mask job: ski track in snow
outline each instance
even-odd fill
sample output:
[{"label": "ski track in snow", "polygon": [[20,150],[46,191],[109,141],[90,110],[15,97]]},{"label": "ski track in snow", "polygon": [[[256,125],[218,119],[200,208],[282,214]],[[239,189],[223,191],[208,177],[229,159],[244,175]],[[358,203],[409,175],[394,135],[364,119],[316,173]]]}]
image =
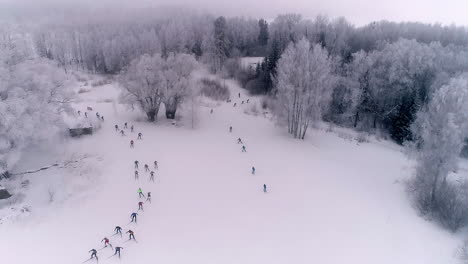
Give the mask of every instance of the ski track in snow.
[{"label": "ski track in snow", "polygon": [[[226,81],[230,87],[232,103],[213,103],[214,107],[200,107],[197,128],[192,130],[187,116],[182,126],[174,126],[166,121],[161,110],[158,123],[153,124],[135,121],[142,118],[141,113],[128,111],[122,104],[105,103],[103,99],[117,101],[118,89],[112,85],[93,88],[92,92],[79,95],[83,100],[78,106],[83,110],[89,105],[106,117],[103,126],[95,135],[65,141],[62,153],[90,154],[103,159],[95,161],[99,169],[98,179],[92,179],[95,185],[86,194],[68,199],[61,203],[42,208],[34,208],[28,219],[0,226],[0,257],[2,263],[29,264],[81,263],[89,258],[88,250],[102,248],[101,238],[108,237],[113,246],[123,246],[122,258],[110,257],[115,252],[108,248],[97,251],[101,263],[201,263],[205,264],[302,263],[416,264],[457,263],[452,255],[460,240],[419,217],[409,204],[402,185],[394,183],[411,174],[407,159],[398,148],[390,148],[382,144],[370,143],[357,145],[320,130],[310,131],[305,141],[290,139],[283,130],[262,116],[245,115],[244,111],[256,103],[260,109],[260,98],[250,97],[250,104],[240,104],[248,95],[231,81]],[[144,212],[138,211],[138,224],[130,223],[130,214],[138,209],[138,187],[152,194],[152,204],[144,203]],[[158,160],[159,168],[155,173],[156,183],[149,182],[149,174],[142,169],[146,162],[152,169],[154,160]],[[126,136],[121,136],[114,128],[115,123],[122,127],[125,122],[135,125],[135,133],[126,130]],[[134,180],[134,160],[140,160],[139,181]],[[113,235],[116,224],[122,226],[124,234],[122,238]],[[132,229],[138,242],[128,241],[127,229]],[[239,136],[247,148],[247,153],[241,153],[241,145],[235,142]],[[129,149],[130,139],[135,140],[135,149]],[[136,140],[138,131],[143,133],[143,140]],[[268,185],[268,193],[263,193],[263,183]],[[256,175],[251,174],[251,166],[256,167]],[[229,126],[233,126],[233,133],[228,132]],[[95,118],[93,111],[88,118]]]}]

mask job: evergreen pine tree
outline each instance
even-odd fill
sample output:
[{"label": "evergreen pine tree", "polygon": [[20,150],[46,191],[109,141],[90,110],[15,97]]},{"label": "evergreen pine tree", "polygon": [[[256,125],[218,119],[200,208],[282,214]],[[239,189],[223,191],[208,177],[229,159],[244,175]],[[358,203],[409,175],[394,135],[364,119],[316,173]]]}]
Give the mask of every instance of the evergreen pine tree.
[{"label": "evergreen pine tree", "polygon": [[260,30],[258,38],[259,45],[262,46],[266,46],[268,43],[269,35],[268,28],[268,24],[264,19],[260,19],[259,22],[259,26]]}]

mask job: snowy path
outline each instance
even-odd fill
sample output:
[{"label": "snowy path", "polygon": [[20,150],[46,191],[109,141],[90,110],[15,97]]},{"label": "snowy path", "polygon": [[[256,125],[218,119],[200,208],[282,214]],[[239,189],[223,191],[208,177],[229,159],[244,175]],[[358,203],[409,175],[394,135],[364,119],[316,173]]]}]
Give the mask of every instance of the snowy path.
[{"label": "snowy path", "polygon": [[[408,204],[401,185],[394,182],[409,175],[408,163],[402,153],[377,144],[361,144],[342,140],[332,133],[313,131],[305,143],[292,139],[266,118],[243,114],[248,105],[240,105],[237,96],[238,88],[229,83],[238,106],[222,103],[210,115],[208,107],[201,107],[198,128],[192,131],[189,126],[175,127],[163,121],[156,125],[134,121],[141,115],[127,111],[122,105],[105,103],[103,99],[117,100],[117,89],[111,86],[95,88],[92,92],[81,95],[84,100],[82,106],[91,105],[106,118],[103,128],[93,136],[67,142],[63,153],[89,153],[103,159],[98,161],[99,178],[93,179],[95,186],[84,196],[73,197],[40,214],[32,214],[30,220],[0,227],[0,259],[9,263],[80,263],[89,258],[88,250],[102,248],[101,239],[107,236],[113,245],[123,247],[121,263],[201,263],[205,264],[296,263],[358,263],[381,264],[408,263],[454,263],[453,254],[457,241],[454,237],[419,218]],[[152,204],[145,204],[145,211],[140,213],[137,225],[128,223],[132,212],[137,210],[139,186],[146,193],[152,191]],[[115,236],[111,237],[115,225],[134,230],[139,243],[127,242]],[[151,167],[154,160],[158,160],[159,168],[156,172],[156,183],[148,182],[149,176],[142,168],[146,162]],[[113,129],[114,123],[122,127],[125,121],[135,125],[135,133],[126,130],[127,136],[121,136]],[[101,263],[119,262],[117,257],[106,259],[114,253],[108,248],[98,251]],[[140,181],[133,181],[133,160],[140,160]],[[241,146],[235,143],[239,136],[245,143],[248,153],[241,153]],[[129,149],[129,139],[135,139],[135,149]],[[142,132],[144,140],[136,140],[137,132]],[[270,191],[265,195],[262,190],[264,182]],[[250,174],[251,166],[257,167],[256,175]],[[229,125],[233,125],[233,133],[228,132]],[[250,104],[259,103],[255,97]],[[241,99],[247,96],[242,92]]]}]

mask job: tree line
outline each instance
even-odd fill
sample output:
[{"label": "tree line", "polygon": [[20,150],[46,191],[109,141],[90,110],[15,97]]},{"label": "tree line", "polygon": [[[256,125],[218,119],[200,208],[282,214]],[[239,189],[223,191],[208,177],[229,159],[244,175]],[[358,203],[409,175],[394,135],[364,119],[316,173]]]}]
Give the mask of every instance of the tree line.
[{"label": "tree line", "polygon": [[[329,59],[323,67],[330,67],[330,78],[334,79],[330,88],[323,90],[329,99],[326,107],[322,107],[320,117],[331,122],[364,130],[383,130],[400,144],[412,138],[410,127],[416,114],[427,101],[433,87],[444,83],[451,76],[466,69],[468,62],[466,56],[468,41],[468,31],[462,27],[415,23],[374,22],[362,27],[356,27],[343,18],[332,19],[322,16],[311,19],[304,19],[298,14],[281,14],[269,23],[264,19],[237,17],[218,17],[208,14],[192,12],[188,10],[175,10],[160,12],[150,10],[146,12],[114,15],[86,20],[70,19],[66,21],[51,19],[36,27],[33,36],[35,49],[40,56],[55,60],[65,71],[73,67],[95,73],[114,74],[124,72],[134,59],[144,55],[160,54],[165,58],[171,53],[191,54],[199,61],[208,65],[213,72],[221,72],[236,78],[251,92],[276,96],[278,79],[278,63],[290,43],[296,44],[303,39],[310,42],[311,47],[318,45],[326,52]],[[255,69],[240,69],[239,58],[244,56],[258,56],[264,58]]]}]

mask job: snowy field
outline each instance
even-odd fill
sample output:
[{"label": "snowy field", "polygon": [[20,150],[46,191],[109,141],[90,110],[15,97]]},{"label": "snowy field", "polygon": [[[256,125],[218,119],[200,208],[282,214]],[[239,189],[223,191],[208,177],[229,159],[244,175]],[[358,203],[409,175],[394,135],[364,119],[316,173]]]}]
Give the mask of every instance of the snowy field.
[{"label": "snowy field", "polygon": [[[232,98],[238,105],[205,101],[204,106],[198,108],[197,128],[192,130],[188,116],[174,125],[164,119],[161,111],[158,124],[145,123],[140,113],[131,111],[117,103],[118,89],[112,85],[92,88],[91,92],[81,94],[77,109],[91,106],[106,118],[102,128],[92,136],[65,140],[59,146],[52,146],[56,156],[43,156],[40,149],[29,153],[19,171],[71,160],[80,161],[20,178],[30,181],[28,194],[21,203],[30,211],[25,217],[4,220],[0,227],[0,259],[2,263],[27,264],[48,264],[81,263],[89,259],[89,249],[102,249],[101,238],[109,237],[113,245],[123,247],[121,260],[113,256],[109,247],[98,251],[99,263],[224,264],[346,263],[373,264],[438,264],[458,263],[453,254],[460,243],[459,238],[420,218],[410,206],[401,183],[412,173],[411,164],[400,148],[388,142],[357,143],[324,130],[311,130],[305,142],[293,139],[264,115],[247,114],[254,106],[260,111],[259,98],[251,98],[249,104],[239,104],[248,96],[231,82]],[[138,224],[130,224],[130,214],[138,209],[138,187],[146,193],[151,190],[153,202],[144,204],[144,212],[139,211]],[[138,243],[112,235],[115,225],[134,230]],[[155,159],[159,164],[155,183],[149,182],[149,175],[142,168],[145,163],[152,165]],[[119,135],[114,128],[115,123],[122,127],[125,122],[135,125],[135,133],[125,130],[126,136]],[[134,160],[140,160],[140,180],[134,181]],[[248,150],[244,154],[236,140],[240,136]],[[135,149],[128,148],[130,139],[135,140]],[[16,206],[2,209],[3,216]],[[137,132],[143,133],[143,140],[136,140]],[[251,174],[251,166],[256,166],[256,175]],[[263,193],[263,184],[267,184],[268,192]],[[89,112],[89,118],[95,118],[95,112]]]}]

